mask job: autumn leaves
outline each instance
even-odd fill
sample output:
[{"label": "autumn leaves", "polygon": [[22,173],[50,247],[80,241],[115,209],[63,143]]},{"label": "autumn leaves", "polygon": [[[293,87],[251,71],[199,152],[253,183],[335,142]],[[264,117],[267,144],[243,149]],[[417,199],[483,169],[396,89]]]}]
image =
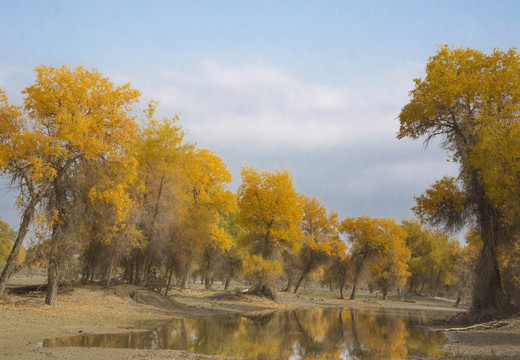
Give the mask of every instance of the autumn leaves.
[{"label": "autumn leaves", "polygon": [[439,137],[451,160],[461,166],[457,178],[444,178],[437,182],[421,196],[417,198],[416,214],[424,221],[452,230],[468,226],[474,227],[483,240],[477,267],[479,281],[475,283],[473,295],[473,310],[502,311],[509,308],[511,298],[519,289],[504,289],[503,278],[518,275],[518,268],[506,269],[501,266],[499,258],[504,256],[509,258],[508,263],[514,263],[517,256],[519,207],[519,154],[520,125],[519,121],[520,99],[520,56],[516,49],[505,51],[497,49],[488,54],[470,48],[454,48],[446,45],[440,47],[436,54],[429,59],[424,79],[415,79],[415,87],[410,93],[410,102],[404,106],[399,116],[401,126],[397,137],[425,138],[427,142],[435,137]]},{"label": "autumn leaves", "polygon": [[[297,290],[308,276],[319,269],[323,272],[333,261],[351,263],[356,259],[357,279],[365,261],[388,258],[391,264],[406,264],[407,253],[397,249],[404,244],[404,233],[391,231],[380,239],[380,233],[353,232],[357,222],[352,219],[340,224],[335,213],[328,213],[318,200],[301,195],[295,191],[291,174],[285,170],[263,171],[247,166],[242,169],[242,182],[236,195],[227,188],[232,179],[226,164],[213,152],[185,141],[177,116],[169,119],[156,119],[156,103],[150,102],[140,120],[133,111],[141,94],[128,84],[116,86],[96,71],[82,68],[40,66],[35,83],[24,90],[24,104],[20,107],[9,105],[5,93],[1,93],[1,163],[3,172],[18,189],[22,221],[12,249],[13,256],[17,254],[30,226],[36,229],[48,268],[48,290],[46,303],[56,305],[57,284],[80,273],[85,281],[101,277],[108,287],[115,273],[122,272],[128,282],[150,285],[167,294],[175,278],[184,287],[195,271],[208,285],[217,277],[228,282],[241,273],[253,286],[251,291],[272,295],[270,287],[275,279],[286,278],[288,290]],[[1,279],[3,286],[15,264],[8,260]],[[340,233],[347,234],[353,250],[349,255]],[[392,220],[378,220],[390,226],[399,227]],[[380,240],[385,244],[366,245]],[[358,251],[364,245],[368,252]],[[359,222],[376,220],[361,218]]]},{"label": "autumn leaves", "polygon": [[[227,282],[241,275],[252,284],[251,291],[273,297],[273,281],[284,281],[283,289],[298,291],[303,281],[313,274],[338,285],[342,297],[345,284],[352,285],[352,299],[361,280],[386,294],[392,289],[402,287],[408,277],[410,291],[417,291],[418,282],[424,288],[427,277],[432,289],[456,282],[446,279],[456,263],[465,263],[463,252],[444,234],[420,230],[412,223],[396,224],[394,220],[363,217],[338,220],[338,215],[327,211],[319,200],[296,193],[290,173],[284,170],[263,171],[247,166],[242,169],[242,181],[236,195],[228,187],[232,179],[226,163],[213,152],[186,141],[177,117],[157,119],[155,102],[148,103],[143,116],[135,115],[141,94],[128,84],[118,86],[96,71],[82,68],[40,66],[36,70],[36,82],[25,89],[23,106],[10,105],[4,92],[0,90],[0,169],[19,193],[20,224],[0,280],[1,297],[30,227],[35,229],[48,269],[49,282],[47,304],[56,304],[57,285],[68,277],[75,278],[79,272],[85,281],[101,278],[108,287],[116,272],[132,283],[149,285],[166,295],[175,281],[184,287],[194,275],[204,280],[208,288],[215,278]],[[410,102],[401,110],[399,138],[441,137],[452,161],[461,164],[458,178],[443,178],[416,199],[415,211],[422,221],[450,230],[470,225],[483,240],[478,264],[479,280],[472,299],[474,309],[506,309],[517,286],[504,292],[503,283],[517,284],[518,254],[519,155],[520,57],[515,49],[505,52],[497,50],[488,55],[472,49],[458,49],[442,46],[428,62],[425,79],[416,79]],[[422,232],[451,252],[443,252],[433,244],[428,251],[412,237]],[[431,263],[419,261],[422,252]]]}]

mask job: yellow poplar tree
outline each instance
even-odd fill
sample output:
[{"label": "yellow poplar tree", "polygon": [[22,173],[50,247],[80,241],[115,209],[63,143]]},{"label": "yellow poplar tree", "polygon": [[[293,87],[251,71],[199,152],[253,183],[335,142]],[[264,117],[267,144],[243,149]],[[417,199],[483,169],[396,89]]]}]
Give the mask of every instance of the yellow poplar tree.
[{"label": "yellow poplar tree", "polygon": [[337,213],[331,211],[328,215],[325,208],[318,199],[302,196],[301,199],[303,214],[301,224],[301,228],[303,236],[303,241],[302,248],[298,255],[300,262],[300,273],[297,281],[295,285],[294,293],[297,292],[303,280],[314,270],[319,266],[323,264],[333,255],[346,251],[346,245],[339,239],[339,223]]},{"label": "yellow poplar tree", "polygon": [[212,151],[207,149],[195,149],[190,156],[190,161],[186,163],[188,167],[187,171],[189,180],[185,191],[190,195],[185,203],[181,220],[177,226],[173,227],[171,248],[183,280],[182,285],[186,287],[189,274],[193,264],[196,260],[200,259],[205,249],[216,248],[223,250],[229,249],[231,245],[231,239],[223,230],[219,228],[220,216],[236,211],[236,197],[228,188],[228,184],[233,180],[225,162]]},{"label": "yellow poplar tree", "polygon": [[393,259],[388,271],[396,271],[404,275],[402,268],[406,271],[406,263],[410,257],[410,253],[405,244],[406,234],[399,224],[392,219],[376,218],[373,219],[367,216],[357,217],[359,218],[347,217],[341,224],[341,231],[348,237],[348,241],[352,258],[354,276],[350,300],[355,299],[356,290],[361,274],[367,263],[376,261],[392,254]]},{"label": "yellow poplar tree", "polygon": [[[190,181],[188,175],[189,154],[193,151],[193,145],[184,142],[185,133],[178,124],[179,119],[177,115],[171,118],[157,119],[155,115],[157,103],[151,101],[145,111],[144,123],[138,130],[138,135],[132,146],[132,152],[138,163],[138,175],[132,189],[132,198],[135,205],[133,213],[133,220],[141,234],[126,262],[128,279],[132,283],[146,283],[152,265],[162,260],[169,248],[170,228],[175,224],[179,222],[185,210],[184,205],[191,197],[187,188]],[[166,265],[171,274],[173,265],[169,258]]]},{"label": "yellow poplar tree", "polygon": [[265,295],[269,297],[275,297],[268,283],[275,276],[280,275],[281,271],[280,255],[284,248],[300,249],[302,237],[299,226],[301,222],[302,214],[298,193],[294,189],[292,176],[287,170],[261,171],[251,167],[243,167],[241,172],[242,182],[238,190],[238,201],[239,211],[237,220],[246,232],[241,240],[241,244],[251,255],[244,267],[244,273],[255,283],[249,292]]},{"label": "yellow poplar tree", "polygon": [[418,200],[417,214],[430,223],[443,225],[450,230],[476,224],[482,236],[483,244],[476,269],[479,280],[474,286],[472,308],[477,311],[485,310],[502,311],[511,305],[503,290],[497,250],[500,245],[516,238],[515,231],[518,214],[519,189],[517,180],[519,175],[518,154],[520,95],[520,56],[515,48],[505,51],[497,49],[488,54],[469,48],[454,48],[444,44],[429,60],[426,67],[426,76],[422,79],[415,79],[415,87],[410,93],[410,102],[403,107],[399,116],[400,124],[398,138],[410,137],[416,139],[424,136],[427,142],[436,137],[440,137],[444,148],[448,150],[452,161],[460,165],[458,179],[444,179]]},{"label": "yellow poplar tree", "polygon": [[[27,208],[33,206],[31,201],[45,199],[46,219],[50,234],[47,304],[56,305],[59,269],[60,255],[60,250],[71,236],[70,226],[73,220],[68,215],[74,202],[74,192],[71,186],[82,164],[93,161],[117,161],[124,153],[123,149],[135,137],[135,124],[134,117],[131,113],[132,105],[138,101],[140,93],[128,84],[116,86],[108,79],[95,70],[88,70],[80,66],[73,69],[67,66],[55,67],[43,66],[36,68],[36,82],[22,91],[25,96],[23,110],[18,108],[17,120],[6,123],[16,125],[17,130],[2,134],[2,140],[13,152],[0,162],[12,175],[23,165],[25,169],[20,184],[22,192],[36,194],[31,196]],[[4,109],[11,110],[4,103]],[[5,156],[4,149],[1,157]]]}]

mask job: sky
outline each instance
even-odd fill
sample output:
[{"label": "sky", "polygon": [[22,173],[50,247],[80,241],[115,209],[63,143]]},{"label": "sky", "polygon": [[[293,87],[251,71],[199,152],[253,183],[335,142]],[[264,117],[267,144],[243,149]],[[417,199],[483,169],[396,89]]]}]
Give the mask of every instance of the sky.
[{"label": "sky", "polygon": [[[42,64],[56,66],[63,64],[95,68],[117,84],[130,83],[142,92],[142,101],[158,100],[160,116],[171,117],[178,113],[190,140],[213,150],[227,162],[234,178],[231,189],[236,190],[240,183],[240,168],[246,164],[263,170],[288,169],[293,173],[296,191],[320,199],[327,209],[337,211],[340,217],[353,216],[389,217],[399,221],[413,216],[414,197],[424,192],[437,178],[458,173],[456,165],[446,161],[447,155],[435,142],[426,148],[420,140],[396,140],[399,110],[409,101],[408,93],[413,87],[413,79],[424,76],[425,65],[440,44],[469,47],[488,52],[495,48],[507,49],[520,45],[520,1],[304,1],[246,1],[242,0],[146,1],[0,0],[0,87],[6,91],[12,104],[22,104],[23,98],[20,92],[35,81],[34,68]],[[8,191],[5,179],[0,184],[0,218],[17,228],[19,221],[15,205],[16,192]]]}]

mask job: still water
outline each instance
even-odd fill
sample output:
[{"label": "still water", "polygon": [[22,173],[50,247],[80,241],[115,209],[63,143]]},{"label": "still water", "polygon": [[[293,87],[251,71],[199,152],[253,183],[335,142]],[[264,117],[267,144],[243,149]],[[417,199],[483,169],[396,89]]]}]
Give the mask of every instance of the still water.
[{"label": "still water", "polygon": [[153,330],[149,331],[115,334],[85,335],[58,338],[45,340],[44,347],[69,346],[148,349],[174,349],[203,354],[233,356],[251,359],[284,359],[289,360],[308,359],[404,359],[417,357],[438,358],[446,358],[440,348],[449,342],[442,333],[430,331],[426,328],[432,319],[447,317],[447,314],[431,312],[384,310],[363,310],[332,308],[317,308],[288,311],[282,311],[259,315],[233,315],[202,317],[170,321],[156,326]]}]

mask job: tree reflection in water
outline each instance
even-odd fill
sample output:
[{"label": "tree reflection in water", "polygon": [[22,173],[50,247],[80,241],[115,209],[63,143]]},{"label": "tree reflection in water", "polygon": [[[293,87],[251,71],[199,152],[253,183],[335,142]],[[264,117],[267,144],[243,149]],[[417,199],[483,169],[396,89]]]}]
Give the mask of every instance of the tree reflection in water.
[{"label": "tree reflection in water", "polygon": [[174,320],[164,324],[151,331],[136,332],[121,334],[83,335],[46,340],[43,345],[48,347],[63,346],[150,349],[174,349],[206,354],[242,357],[252,359],[390,359],[405,359],[411,357],[444,357],[441,349],[448,341],[444,335],[419,326],[426,324],[431,315],[439,317],[439,313],[400,312],[381,310],[359,310],[335,308],[315,308],[256,315],[237,315],[219,316]]}]

